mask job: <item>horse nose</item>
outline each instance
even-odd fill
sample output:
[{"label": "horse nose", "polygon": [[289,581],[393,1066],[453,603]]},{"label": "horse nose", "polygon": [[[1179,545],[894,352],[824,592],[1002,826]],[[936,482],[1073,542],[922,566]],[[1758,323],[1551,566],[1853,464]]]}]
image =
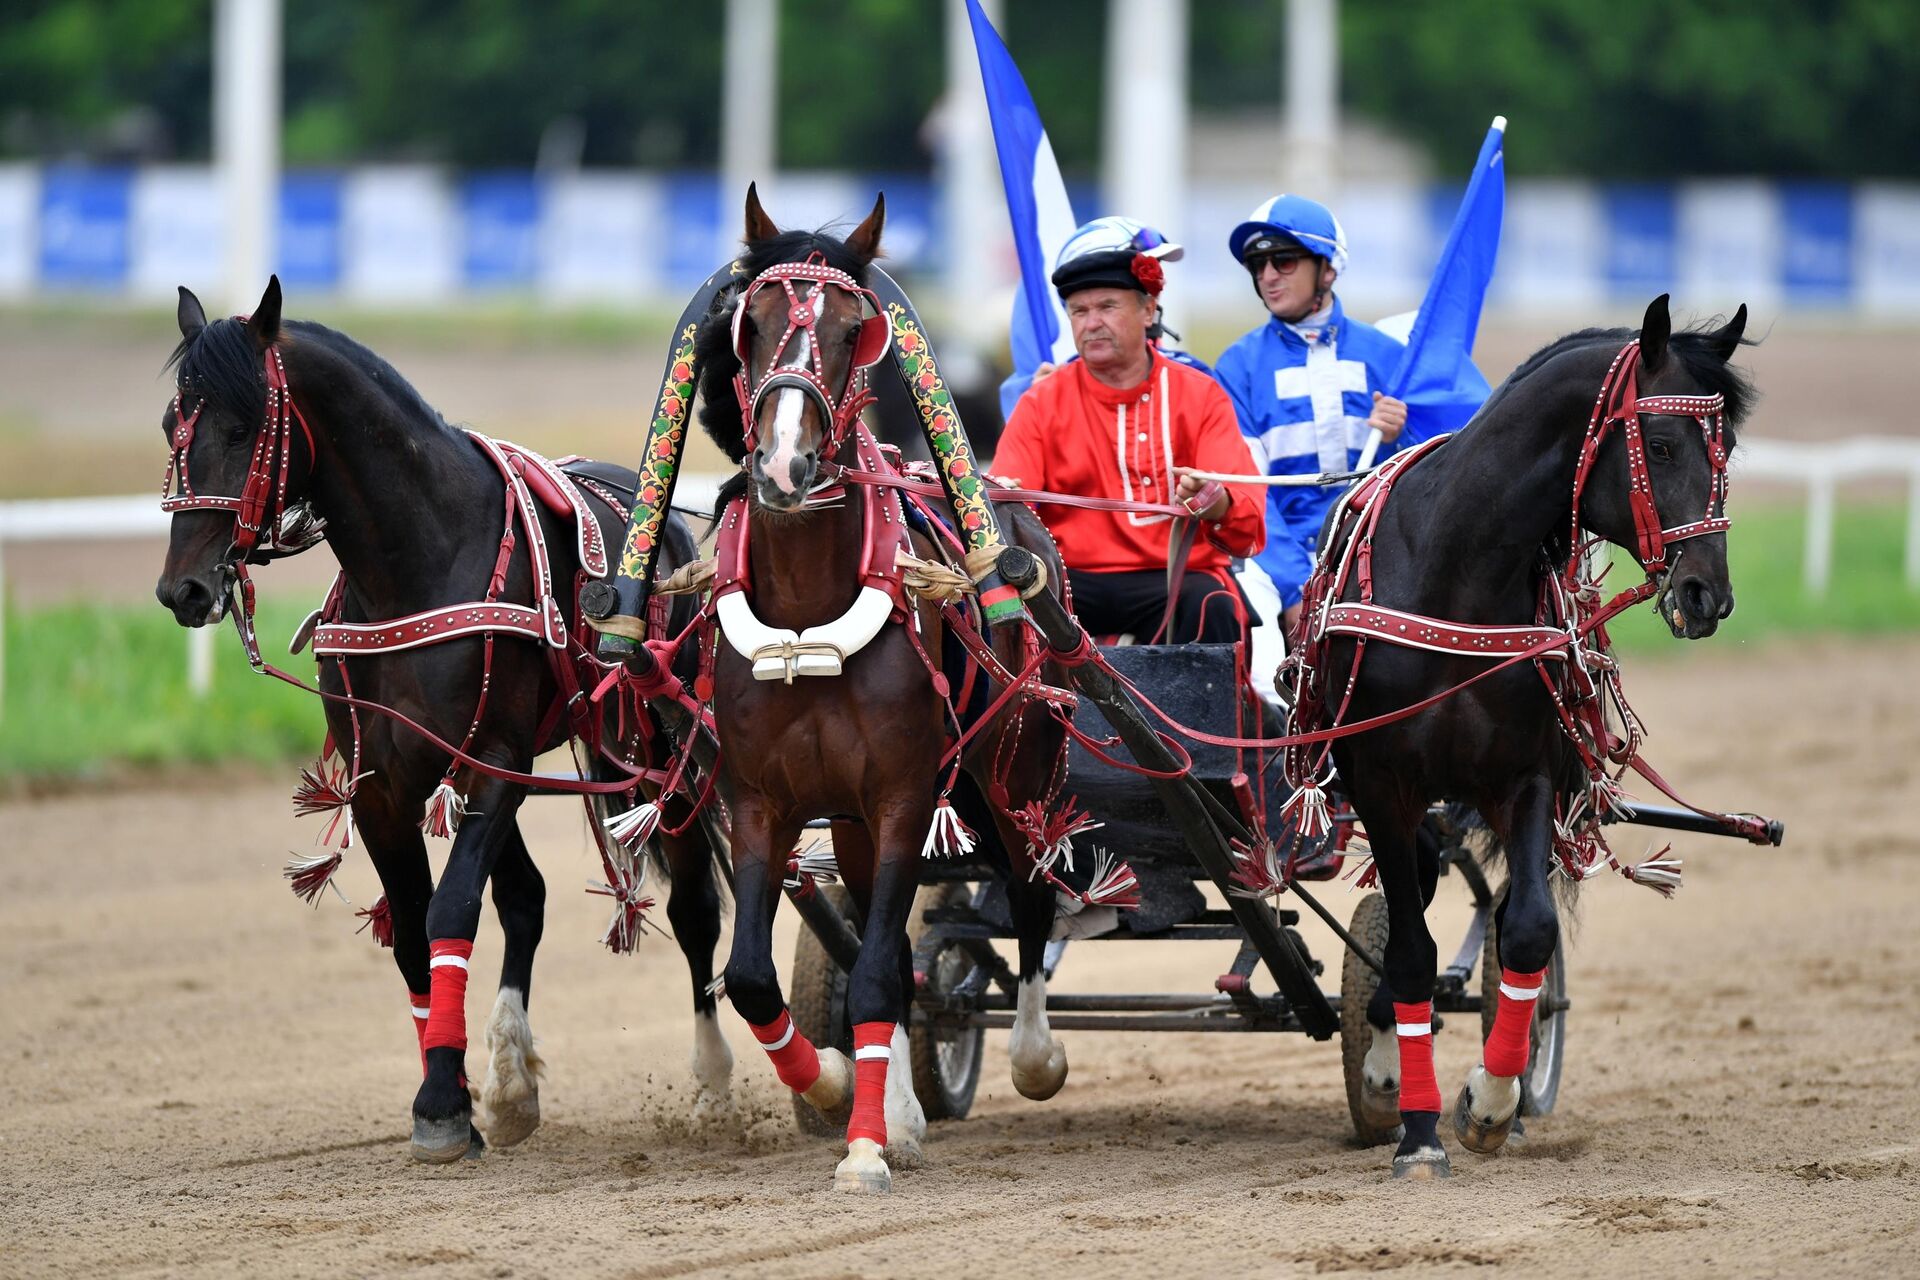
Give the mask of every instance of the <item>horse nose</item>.
[{"label": "horse nose", "polygon": [[1690,578],[1680,585],[1681,598],[1686,614],[1695,618],[1720,620],[1732,615],[1734,604],[1732,592],[1728,591],[1723,599],[1704,579]]},{"label": "horse nose", "polygon": [[164,580],[157,586],[156,594],[162,603],[171,609],[178,621],[185,625],[197,625],[204,620],[213,607],[214,597],[210,589],[196,579],[184,578],[177,582],[170,593]]},{"label": "horse nose", "polygon": [[802,491],[808,486],[815,463],[816,455],[812,450],[801,453],[797,453],[790,462],[788,468],[792,490]]}]

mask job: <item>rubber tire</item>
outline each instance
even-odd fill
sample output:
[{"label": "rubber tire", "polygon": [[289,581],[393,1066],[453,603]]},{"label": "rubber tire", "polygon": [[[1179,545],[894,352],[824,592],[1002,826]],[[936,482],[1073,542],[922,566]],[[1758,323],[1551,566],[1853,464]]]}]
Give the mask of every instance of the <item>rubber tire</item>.
[{"label": "rubber tire", "polygon": [[[924,1019],[910,1018],[908,1035],[914,1091],[928,1120],[965,1119],[975,1098],[984,1057],[985,1029],[977,1028],[939,1033]],[[927,910],[943,907],[969,905],[974,897],[968,884],[958,882],[920,886],[913,905],[908,932],[911,945],[916,951],[929,927],[924,918]],[[950,1045],[970,1042],[971,1054],[956,1074],[949,1075],[937,1052],[943,1041]],[[935,991],[940,959],[957,954],[965,963],[962,978],[977,968],[959,947],[951,943],[936,954],[928,968],[929,983]]]},{"label": "rubber tire", "polygon": [[[837,1047],[851,1059],[853,1052],[853,1035],[847,1008],[849,976],[838,966],[812,932],[804,923],[798,933],[788,1003],[796,1028],[817,1047]],[[796,1094],[791,1098],[797,1125],[802,1133],[822,1137],[843,1137],[845,1124],[823,1114]],[[850,895],[841,885],[819,885],[815,889],[859,930]]]},{"label": "rubber tire", "polygon": [[[1365,1146],[1377,1146],[1399,1140],[1399,1125],[1380,1127],[1367,1122],[1361,1107],[1362,1067],[1372,1042],[1372,1032],[1365,1013],[1379,985],[1379,977],[1372,968],[1349,948],[1343,954],[1340,1014],[1341,1057],[1349,1111],[1358,1141]],[[1380,892],[1370,892],[1357,903],[1349,928],[1357,942],[1378,958],[1384,956],[1388,934],[1388,913],[1386,900]]]},{"label": "rubber tire", "polygon": [[[1567,1028],[1563,939],[1549,962],[1531,1035],[1528,1071],[1523,1078],[1520,1116],[1550,1115],[1557,1100],[1564,1059]],[[1481,1022],[1482,1044],[1491,1033],[1497,1012],[1502,970],[1498,952],[1497,921],[1489,917],[1481,965]]]}]

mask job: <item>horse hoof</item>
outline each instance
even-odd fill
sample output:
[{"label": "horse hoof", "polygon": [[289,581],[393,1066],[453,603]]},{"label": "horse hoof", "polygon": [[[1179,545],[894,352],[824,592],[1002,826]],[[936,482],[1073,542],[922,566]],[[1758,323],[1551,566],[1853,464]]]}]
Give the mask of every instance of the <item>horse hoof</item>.
[{"label": "horse hoof", "polygon": [[820,1074],[813,1085],[801,1095],[809,1104],[824,1114],[832,1115],[849,1107],[851,1103],[854,1078],[854,1070],[851,1061],[839,1050],[829,1047],[818,1050]]},{"label": "horse hoof", "polygon": [[1517,1109],[1503,1120],[1483,1120],[1473,1115],[1471,1090],[1464,1085],[1457,1098],[1453,1117],[1455,1134],[1466,1149],[1482,1155],[1496,1154],[1505,1144],[1513,1127]]},{"label": "horse hoof", "polygon": [[835,1191],[860,1194],[886,1194],[891,1192],[891,1174],[886,1162],[882,1157],[880,1146],[868,1139],[855,1139],[849,1143],[849,1152],[836,1168],[833,1185]]},{"label": "horse hoof", "polygon": [[418,1161],[433,1164],[448,1164],[464,1158],[477,1146],[484,1151],[484,1143],[468,1117],[460,1116],[438,1119],[430,1119],[415,1115],[411,1140],[411,1155]]},{"label": "horse hoof", "polygon": [[1422,1181],[1451,1178],[1450,1163],[1444,1149],[1437,1147],[1421,1148],[1393,1157],[1392,1175],[1395,1180]]},{"label": "horse hoof", "polygon": [[537,1095],[530,1095],[510,1102],[494,1099],[487,1103],[488,1133],[493,1144],[504,1148],[515,1146],[530,1136],[539,1126],[541,1118]]},{"label": "horse hoof", "polygon": [[1375,1086],[1363,1076],[1360,1094],[1360,1109],[1363,1117],[1371,1127],[1384,1131],[1400,1127],[1400,1093],[1397,1086],[1389,1090]]},{"label": "horse hoof", "polygon": [[1017,1063],[1013,1066],[1011,1074],[1014,1086],[1021,1095],[1033,1101],[1044,1101],[1053,1097],[1063,1088],[1068,1076],[1068,1064],[1064,1044],[1055,1039],[1044,1068],[1034,1071],[1023,1070]]},{"label": "horse hoof", "polygon": [[486,1153],[489,1144],[477,1127],[471,1127],[470,1140],[471,1144],[462,1158],[468,1161],[476,1161],[482,1159]]},{"label": "horse hoof", "polygon": [[927,1162],[921,1144],[912,1137],[893,1139],[890,1134],[889,1142],[884,1148],[886,1159],[893,1168],[914,1169],[924,1168]]},{"label": "horse hoof", "polygon": [[691,1119],[694,1126],[702,1130],[731,1128],[738,1123],[738,1112],[730,1089],[716,1089],[702,1088],[697,1095],[691,1111]]}]

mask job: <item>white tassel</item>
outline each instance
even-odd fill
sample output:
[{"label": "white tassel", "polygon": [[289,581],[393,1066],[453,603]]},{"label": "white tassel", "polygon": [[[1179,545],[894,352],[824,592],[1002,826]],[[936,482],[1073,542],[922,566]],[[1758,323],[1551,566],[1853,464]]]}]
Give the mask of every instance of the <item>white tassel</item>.
[{"label": "white tassel", "polygon": [[455,790],[450,779],[444,779],[430,796],[420,827],[427,834],[438,838],[453,839],[467,810],[466,799]]},{"label": "white tassel", "polygon": [[717,1001],[726,1000],[726,981],[724,971],[707,984],[704,992]]},{"label": "white tassel", "polygon": [[975,846],[974,836],[951,806],[946,798],[942,797],[938,804],[921,852],[923,858],[971,855]]},{"label": "white tassel", "polygon": [[653,836],[660,824],[661,812],[657,804],[649,801],[610,819],[603,825],[606,834],[624,847],[631,849],[643,844]]},{"label": "white tassel", "polygon": [[1677,857],[1666,857],[1663,849],[1662,854],[1634,866],[1623,869],[1622,874],[1631,881],[1660,893],[1664,898],[1671,898],[1682,885],[1682,860]]},{"label": "white tassel", "polygon": [[790,860],[788,877],[784,883],[787,889],[797,889],[807,883],[837,883],[839,879],[838,867],[831,842],[826,840],[816,840],[800,851]]},{"label": "white tassel", "polygon": [[1096,846],[1093,880],[1082,899],[1089,905],[1105,905],[1119,907],[1137,907],[1139,882],[1129,866],[1106,849]]},{"label": "white tassel", "polygon": [[1316,781],[1296,791],[1282,808],[1283,821],[1291,822],[1300,837],[1311,840],[1327,835],[1332,829],[1331,814],[1327,794],[1321,783]]}]

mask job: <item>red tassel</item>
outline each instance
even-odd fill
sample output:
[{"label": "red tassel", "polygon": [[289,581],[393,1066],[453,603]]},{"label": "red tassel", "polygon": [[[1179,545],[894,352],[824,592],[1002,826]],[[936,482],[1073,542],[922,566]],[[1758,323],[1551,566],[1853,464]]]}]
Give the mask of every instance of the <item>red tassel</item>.
[{"label": "red tassel", "polygon": [[321,842],[345,847],[351,837],[335,840],[336,833],[340,831],[360,778],[368,775],[348,778],[346,763],[335,754],[318,759],[312,766],[301,769],[300,780],[291,796],[297,817],[328,815],[331,819],[321,838]]},{"label": "red tassel", "polygon": [[283,873],[295,894],[310,905],[317,905],[317,899],[325,889],[342,862],[342,854],[337,849],[324,855],[308,858],[295,857],[285,867]]},{"label": "red tassel", "polygon": [[450,839],[454,838],[466,811],[466,800],[454,789],[450,777],[441,782],[429,798],[421,824],[423,833],[437,838]]},{"label": "red tassel", "polygon": [[370,908],[358,910],[355,916],[366,921],[355,933],[365,932],[371,927],[373,939],[379,947],[391,949],[393,945],[393,925],[391,909],[387,899],[383,894]]},{"label": "red tassel", "polygon": [[1064,859],[1068,868],[1072,868],[1073,837],[1104,826],[1077,808],[1077,798],[1069,796],[1065,804],[1049,814],[1043,802],[1033,801],[1008,815],[1013,824],[1028,838],[1028,857],[1040,871],[1051,871],[1055,863]]},{"label": "red tassel", "polygon": [[617,908],[600,941],[616,954],[627,954],[632,952],[639,937],[645,932],[647,925],[645,913],[655,905],[655,900],[643,894],[645,876],[644,863],[637,862],[631,865],[605,864],[610,882],[601,884],[589,883],[588,893],[614,898]]}]

